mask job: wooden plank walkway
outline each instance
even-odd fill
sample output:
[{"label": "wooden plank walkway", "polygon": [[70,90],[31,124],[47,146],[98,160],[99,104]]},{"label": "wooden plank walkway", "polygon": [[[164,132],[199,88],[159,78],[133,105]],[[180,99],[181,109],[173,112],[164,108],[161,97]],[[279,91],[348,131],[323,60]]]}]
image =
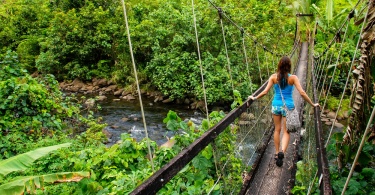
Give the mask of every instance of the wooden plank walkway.
[{"label": "wooden plank walkway", "polygon": [[[268,144],[264,154],[258,165],[254,174],[250,180],[250,184],[245,194],[250,195],[256,194],[267,195],[271,195],[290,194],[290,189],[294,186],[294,182],[296,167],[296,163],[298,160],[298,149],[300,137],[299,132],[290,134],[290,139],[288,148],[285,154],[284,163],[282,167],[276,166],[274,158],[275,151],[273,135]],[[301,48],[300,57],[297,69],[295,74],[297,75],[301,83],[302,87],[306,90],[306,80],[308,61],[308,43],[303,43]],[[295,89],[293,96],[295,101],[295,105],[302,116],[303,111],[304,103],[302,98]]]}]

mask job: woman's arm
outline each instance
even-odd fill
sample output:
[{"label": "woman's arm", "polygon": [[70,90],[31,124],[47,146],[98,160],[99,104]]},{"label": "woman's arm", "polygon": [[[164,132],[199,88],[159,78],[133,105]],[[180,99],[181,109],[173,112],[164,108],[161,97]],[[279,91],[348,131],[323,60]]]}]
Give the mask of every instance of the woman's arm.
[{"label": "woman's arm", "polygon": [[274,75],[271,75],[268,81],[266,88],[257,96],[256,97],[250,96],[248,98],[253,100],[258,99],[262,97],[268,93],[268,92],[271,88],[274,83],[274,78],[276,75],[277,74],[272,74]]},{"label": "woman's arm", "polygon": [[312,100],[311,100],[303,89],[301,85],[297,76],[293,75],[294,76],[291,76],[293,80],[293,83],[298,91],[299,91],[300,95],[311,105],[315,107],[320,105],[317,103],[313,103]]}]

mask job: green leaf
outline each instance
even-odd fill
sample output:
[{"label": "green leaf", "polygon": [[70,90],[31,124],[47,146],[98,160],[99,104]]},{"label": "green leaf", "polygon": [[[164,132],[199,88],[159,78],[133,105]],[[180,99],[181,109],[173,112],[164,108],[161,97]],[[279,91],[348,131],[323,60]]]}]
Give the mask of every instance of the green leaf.
[{"label": "green leaf", "polygon": [[174,120],[169,120],[167,123],[167,129],[174,131],[178,130],[179,124]]},{"label": "green leaf", "polygon": [[363,168],[361,174],[366,177],[368,178],[372,178],[375,179],[375,169],[369,168]]},{"label": "green leaf", "polygon": [[31,164],[32,166],[33,162],[39,158],[44,156],[53,151],[63,147],[67,147],[71,145],[71,143],[67,143],[63,144],[46,147],[40,148],[23,154],[18,155],[2,161],[0,161],[0,174],[4,176],[5,176],[10,173],[16,171],[21,171],[27,169]]},{"label": "green leaf", "polygon": [[180,125],[181,129],[186,130],[188,129],[188,124],[186,122],[182,121],[181,120]]},{"label": "green leaf", "polygon": [[327,19],[328,21],[332,20],[333,16],[333,0],[327,0],[327,6],[326,13]]},{"label": "green leaf", "polygon": [[206,159],[203,155],[199,155],[197,156],[192,160],[193,166],[200,170],[205,170],[212,165],[207,158]]},{"label": "green leaf", "polygon": [[351,179],[348,186],[349,186],[348,190],[346,192],[349,194],[357,194],[361,186],[360,183],[355,180]]},{"label": "green leaf", "polygon": [[2,185],[0,187],[0,194],[15,195],[19,195],[24,194],[25,189],[28,191],[35,191],[35,188],[43,188],[43,182],[52,183],[75,182],[77,182],[86,177],[87,177],[91,176],[89,172],[65,172],[61,173],[56,173],[44,175],[36,176],[29,176],[18,178],[18,179]]},{"label": "green leaf", "polygon": [[206,131],[207,130],[209,129],[209,123],[207,119],[204,119],[202,122],[202,129]]}]

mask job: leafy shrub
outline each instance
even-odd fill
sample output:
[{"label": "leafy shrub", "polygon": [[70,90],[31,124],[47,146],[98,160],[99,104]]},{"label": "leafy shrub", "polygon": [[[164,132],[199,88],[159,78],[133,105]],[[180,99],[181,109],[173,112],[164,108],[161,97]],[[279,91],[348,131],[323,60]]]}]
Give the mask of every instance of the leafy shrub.
[{"label": "leafy shrub", "polygon": [[58,84],[52,75],[45,75],[44,77],[32,78],[19,64],[16,53],[8,52],[1,62],[0,81],[0,130],[1,136],[0,155],[0,159],[9,157],[21,152],[28,150],[29,142],[39,141],[46,137],[53,137],[56,135],[65,137],[65,133],[79,132],[80,129],[91,128],[95,126],[95,122],[85,118],[80,113],[79,105],[75,104],[72,98],[64,98],[62,93],[59,90]]}]

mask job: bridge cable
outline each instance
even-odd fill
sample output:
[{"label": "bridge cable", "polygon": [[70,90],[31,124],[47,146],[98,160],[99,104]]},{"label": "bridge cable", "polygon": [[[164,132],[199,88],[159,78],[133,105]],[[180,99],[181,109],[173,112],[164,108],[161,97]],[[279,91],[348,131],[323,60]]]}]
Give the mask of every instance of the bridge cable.
[{"label": "bridge cable", "polygon": [[[335,64],[334,69],[330,83],[329,87],[328,88],[324,103],[322,109],[323,110],[324,110],[328,97],[330,90],[331,87],[334,79],[335,74],[339,61],[342,49],[342,47],[344,43],[344,41],[346,37],[347,31],[349,24],[349,23],[348,21],[346,28],[344,35],[343,42],[341,42],[340,47],[340,48],[337,59]],[[346,20],[349,21],[351,19],[349,18]]]},{"label": "bridge cable", "polygon": [[320,90],[319,88],[319,84],[318,82],[317,90],[319,91],[319,95],[318,99],[320,99],[321,96],[323,91],[324,91],[324,87],[326,80],[328,76],[328,67],[331,63],[334,53],[332,50],[329,61],[326,68],[324,68],[322,73],[321,74],[321,78],[323,75],[325,69],[326,74],[325,72],[324,77],[324,78],[322,83],[320,87]]},{"label": "bridge cable", "polygon": [[333,129],[334,126],[338,115],[339,110],[340,110],[345,93],[349,80],[350,76],[352,71],[351,71],[354,65],[354,63],[359,46],[362,34],[363,34],[364,28],[367,18],[369,7],[365,16],[365,18],[362,24],[361,30],[359,36],[359,38],[357,42],[356,48],[354,51],[354,52],[350,67],[349,68],[346,81],[341,97],[338,108],[337,109],[334,120],[331,127],[329,135],[326,142],[325,147],[327,147],[328,143],[332,133]]},{"label": "bridge cable", "polygon": [[[266,109],[269,109],[269,107],[267,107],[269,106],[272,101],[272,97],[267,104],[268,105],[268,106],[265,106],[263,110],[262,111],[254,124],[250,130],[248,131],[247,132],[245,136],[243,136],[242,140],[235,146],[236,150],[240,148],[238,147],[244,142],[246,138],[249,134],[254,128],[257,123],[258,125],[258,123],[262,117],[262,115]],[[217,180],[213,186],[212,187],[208,194],[210,194],[216,185],[217,185],[219,179],[220,180],[222,176],[222,174]],[[227,164],[228,164],[229,160],[228,158],[222,167],[221,170],[223,171]],[[263,136],[264,138],[264,136],[267,132],[266,130]],[[254,154],[253,154],[250,159],[251,159]]]},{"label": "bridge cable", "polygon": [[[308,158],[307,162],[309,162],[310,156],[310,150],[312,141],[311,140],[313,136],[311,134],[312,131],[310,129],[308,132],[309,136],[308,134],[309,139],[308,144]],[[308,193],[306,194],[310,194],[310,191],[315,180],[316,174],[314,178],[312,181],[311,181],[308,189]],[[313,116],[310,116],[311,106],[308,112],[309,116],[308,120],[309,118],[309,122],[312,121]],[[309,172],[309,176],[311,179],[311,173],[309,170],[308,174]],[[309,124],[308,122],[305,124]]]},{"label": "bridge cable", "polygon": [[[317,82],[318,86],[316,86],[319,91],[319,84],[323,75],[323,73],[325,69],[325,65],[328,58],[329,51],[328,53],[327,51],[324,59],[325,60],[320,60],[324,62],[322,64],[321,62],[320,71],[319,69],[317,76],[318,74],[318,79],[317,77],[318,81]],[[320,57],[319,59],[321,59]]]},{"label": "bridge cable", "polygon": [[[258,123],[260,120],[262,116],[262,115],[268,107],[270,104],[272,100],[272,97],[264,108],[259,115],[259,116],[250,130],[248,130],[244,137],[237,145],[238,146],[242,144],[245,140],[245,139],[249,134],[254,129],[256,124],[258,124]],[[248,163],[246,164],[249,165],[252,158],[256,151],[254,151],[254,152],[249,159]],[[262,136],[263,138],[266,133],[267,133],[266,130]],[[261,139],[259,139],[257,143],[257,145],[258,145]]]},{"label": "bridge cable", "polygon": [[[207,100],[205,84],[204,79],[204,77],[202,63],[200,52],[200,46],[199,41],[197,28],[196,21],[196,17],[194,7],[194,0],[192,0],[192,9],[194,25],[196,39],[197,49],[200,66],[201,78],[202,82],[202,86],[204,94],[205,105],[206,113],[206,117],[209,124],[210,122],[209,117]],[[214,149],[214,142],[212,143],[213,147],[212,146],[214,160],[216,172],[219,176],[219,172],[217,160]]]},{"label": "bridge cable", "polygon": [[242,27],[241,32],[242,38],[242,42],[244,54],[245,61],[246,63],[246,67],[249,79],[250,88],[250,92],[252,95],[253,91],[252,84],[252,80],[249,68],[247,53],[245,43],[244,30]]},{"label": "bridge cable", "polygon": [[203,91],[204,95],[205,105],[206,113],[206,117],[209,123],[209,115],[208,110],[207,99],[204,76],[202,63],[200,51],[200,46],[199,41],[197,28],[196,21],[196,17],[194,7],[194,0],[192,0],[192,7],[193,17],[195,33],[197,48],[198,57],[200,66],[201,78]]},{"label": "bridge cable", "polygon": [[344,194],[349,183],[351,177],[353,173],[354,169],[356,165],[360,154],[363,148],[367,134],[370,132],[370,126],[372,123],[375,113],[375,105],[374,107],[371,114],[370,118],[367,124],[366,129],[364,133],[359,147],[356,154],[355,158],[353,162],[348,176],[346,181],[342,192],[341,195],[345,195]]},{"label": "bridge cable", "polygon": [[323,66],[322,60],[324,60],[320,58],[316,59],[319,61],[316,63],[318,68],[314,69],[314,73],[315,75],[319,75],[321,70],[323,69],[322,64]]},{"label": "bridge cable", "polygon": [[133,66],[134,73],[137,85],[137,91],[139,96],[139,100],[141,109],[142,116],[144,128],[145,130],[145,134],[147,141],[147,146],[149,154],[149,158],[151,163],[152,168],[152,172],[156,172],[155,171],[153,160],[152,153],[150,146],[150,140],[148,136],[148,134],[146,122],[142,100],[140,88],[137,73],[137,71],[134,58],[133,52],[132,45],[129,28],[127,16],[126,11],[126,6],[124,2],[124,0],[121,0],[122,4],[124,16],[127,32],[128,37],[129,47],[130,52]]},{"label": "bridge cable", "polygon": [[255,46],[257,61],[259,73],[259,75],[261,83],[263,83],[261,69],[260,68],[260,64],[259,55],[256,43],[256,41],[254,46]]},{"label": "bridge cable", "polygon": [[[223,16],[231,23],[237,28],[239,29],[237,30],[241,30],[243,28],[241,27],[236,23],[228,16],[225,13],[222,9],[223,8],[221,8],[217,6],[210,0],[207,1],[213,6],[213,7],[219,11],[223,12],[222,13],[222,17]],[[248,36],[250,38],[255,42],[263,47],[266,47],[263,44],[259,43],[257,43],[257,40],[252,36],[247,33],[244,33],[244,35]],[[284,55],[278,54],[276,53],[267,49],[265,50],[268,52],[274,54],[278,56],[282,56]]]},{"label": "bridge cable", "polygon": [[[326,105],[329,93],[329,92],[331,89],[332,83],[335,76],[336,71],[339,61],[342,49],[342,45],[344,44],[344,41],[346,37],[346,33],[348,29],[349,25],[349,21],[346,26],[346,29],[344,35],[343,42],[341,42],[340,47],[339,53],[337,55],[336,63],[334,68],[333,71],[331,80],[329,84],[326,96],[324,100],[324,103],[322,109],[323,111]],[[348,18],[348,22],[350,19],[351,18]]]},{"label": "bridge cable", "polygon": [[218,10],[218,11],[220,18],[221,27],[222,31],[224,44],[225,48],[227,63],[229,73],[231,82],[232,90],[233,92],[234,90],[234,86],[233,82],[231,69],[230,64],[230,60],[229,58],[227,46],[225,37],[225,33],[222,19],[223,11],[220,7]]},{"label": "bridge cable", "polygon": [[267,55],[265,46],[263,49],[264,49],[265,62],[267,69],[268,79],[270,76],[269,67]]},{"label": "bridge cable", "polygon": [[[307,134],[308,140],[307,153],[307,162],[310,162],[310,155],[312,146],[312,138],[315,137],[311,135],[313,131],[312,132],[313,128],[308,128],[310,127],[310,123],[313,121],[314,117],[314,115],[310,113],[313,107],[309,106],[309,108],[306,114],[308,115],[307,120],[306,118],[305,129],[305,134],[307,130],[308,136]],[[308,81],[307,92],[309,91],[309,87],[312,88],[312,79],[313,78],[309,77],[310,81]],[[310,183],[307,194],[310,194],[311,187],[315,179],[313,179]],[[312,163],[308,163],[308,168],[311,170],[311,167],[309,166],[313,166]],[[308,171],[309,177],[310,179],[311,177],[311,172],[312,171]]]},{"label": "bridge cable", "polygon": [[[344,21],[343,23],[340,27],[336,32],[334,37],[332,38],[330,42],[326,48],[323,52],[323,54],[331,47],[332,43],[336,38],[337,34],[338,35],[337,33],[341,32],[341,30],[343,27],[345,23]],[[349,13],[349,17],[350,15],[350,14],[354,13],[356,8],[362,0],[358,0],[356,4]],[[320,58],[320,56],[317,56],[317,58]]]}]

